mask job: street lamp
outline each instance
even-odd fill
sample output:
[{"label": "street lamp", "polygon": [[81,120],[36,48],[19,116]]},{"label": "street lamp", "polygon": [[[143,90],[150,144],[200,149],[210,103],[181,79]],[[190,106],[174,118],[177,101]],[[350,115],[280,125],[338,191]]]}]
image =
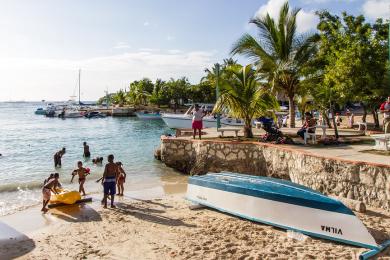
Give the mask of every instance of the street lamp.
[{"label": "street lamp", "polygon": [[[216,100],[220,99],[219,98],[219,84],[220,68],[220,64],[218,63],[215,64],[216,72]],[[218,112],[217,114],[217,129],[221,127],[220,119],[220,115]]]}]

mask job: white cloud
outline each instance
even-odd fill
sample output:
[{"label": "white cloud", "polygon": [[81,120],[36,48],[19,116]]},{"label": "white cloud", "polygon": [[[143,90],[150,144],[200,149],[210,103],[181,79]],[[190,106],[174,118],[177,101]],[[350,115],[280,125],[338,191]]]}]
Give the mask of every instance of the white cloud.
[{"label": "white cloud", "polygon": [[[304,33],[315,29],[318,22],[318,19],[316,15],[315,16],[315,11],[306,11],[302,9],[299,13],[297,17],[297,31],[300,33]],[[269,15],[275,19],[277,19],[281,8],[285,2],[285,0],[268,0],[268,2],[260,7],[256,13],[255,12],[255,17],[260,17],[264,16],[268,13]],[[290,9],[291,11],[291,7],[290,5]]]},{"label": "white cloud", "polygon": [[127,49],[131,48],[131,46],[125,42],[119,42],[112,48],[117,49]]},{"label": "white cloud", "polygon": [[366,0],[362,7],[364,15],[368,17],[368,18],[375,19],[380,18],[389,19],[390,17],[390,0]]},{"label": "white cloud", "polygon": [[297,30],[299,33],[303,33],[311,31],[316,29],[317,23],[318,25],[319,20],[318,16],[315,13],[315,11],[309,11],[307,12],[303,10],[301,10],[298,15],[297,18]]},{"label": "white cloud", "polygon": [[95,100],[104,94],[107,85],[112,93],[132,81],[146,76],[152,79],[161,78],[167,80],[171,77],[175,78],[186,76],[193,82],[198,82],[203,75],[204,68],[211,66],[217,60],[215,51],[192,51],[186,52],[178,50],[170,50],[166,51],[156,50],[150,51],[141,50],[119,54],[79,60],[52,59],[9,58],[0,60],[0,74],[3,75],[0,87],[0,100],[22,100],[27,98],[31,100],[66,100],[73,91],[77,77],[77,69],[82,68],[82,100]]},{"label": "white cloud", "polygon": [[147,21],[146,21],[142,24],[145,26],[149,26],[151,24]]}]

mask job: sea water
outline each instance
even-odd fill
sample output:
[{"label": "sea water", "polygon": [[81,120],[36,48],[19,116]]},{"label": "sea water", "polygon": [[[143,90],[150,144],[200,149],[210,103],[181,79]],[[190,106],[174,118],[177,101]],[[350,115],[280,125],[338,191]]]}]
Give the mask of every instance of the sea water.
[{"label": "sea water", "polygon": [[[19,102],[21,103],[0,103],[0,165],[0,215],[5,215],[41,203],[41,189],[44,179],[48,177],[50,173],[58,172],[60,176],[60,182],[68,188],[77,190],[77,175],[74,180],[75,184],[70,184],[72,170],[76,168],[76,163],[80,160],[91,169],[91,175],[87,177],[87,182],[85,186],[87,193],[96,192],[101,192],[101,188],[94,181],[101,177],[109,154],[113,154],[116,161],[121,161],[128,176],[126,182],[126,189],[141,192],[146,192],[154,187],[181,180],[178,173],[156,161],[153,156],[154,149],[159,145],[161,135],[172,133],[162,120],[140,120],[134,117],[117,118],[113,117],[90,119],[82,118],[70,119],[50,118],[40,115],[35,115],[34,111],[43,104]],[[53,155],[63,147],[67,148],[62,160],[62,168],[54,168]],[[91,158],[87,159],[83,158],[83,144],[84,140],[90,146]],[[93,165],[92,160],[96,157],[104,157],[103,166]]]}]

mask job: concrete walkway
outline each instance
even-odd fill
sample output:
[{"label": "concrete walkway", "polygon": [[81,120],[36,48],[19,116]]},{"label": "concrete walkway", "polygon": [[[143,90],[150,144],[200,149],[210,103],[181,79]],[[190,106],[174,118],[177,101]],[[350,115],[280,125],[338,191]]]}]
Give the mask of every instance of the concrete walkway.
[{"label": "concrete walkway", "polygon": [[[309,144],[304,146],[302,142],[296,145],[280,145],[282,146],[304,151],[319,156],[329,158],[338,158],[358,162],[362,162],[385,165],[390,166],[390,156],[363,152],[374,148],[374,144],[351,144],[329,145],[319,145],[321,144],[313,145]],[[360,131],[349,129],[341,129],[339,134],[342,139],[347,140],[350,138],[362,140],[373,140],[368,136],[362,136]],[[216,128],[209,128],[201,130],[204,132],[203,139],[216,138],[220,136],[220,133],[216,131]],[[282,131],[291,134],[295,133],[300,128],[282,128]],[[253,129],[254,134],[256,137],[265,133],[262,129]],[[327,135],[333,136],[333,129],[327,129]],[[234,132],[226,132],[224,136],[234,136]],[[322,130],[317,128],[317,134],[321,136]],[[243,131],[241,130],[238,135],[243,137]],[[182,138],[192,138],[192,134],[191,136],[179,137]],[[294,141],[300,142],[300,139],[294,139]],[[191,134],[191,129],[187,133]]]}]

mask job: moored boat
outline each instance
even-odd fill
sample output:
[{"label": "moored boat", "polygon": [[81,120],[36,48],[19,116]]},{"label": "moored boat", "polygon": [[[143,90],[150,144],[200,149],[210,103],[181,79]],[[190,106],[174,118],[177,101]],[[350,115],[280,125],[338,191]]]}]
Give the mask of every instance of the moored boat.
[{"label": "moored boat", "polygon": [[35,112],[36,115],[45,115],[46,113],[46,109],[41,108],[37,108],[37,110]]},{"label": "moored boat", "polygon": [[91,111],[84,114],[85,117],[90,119],[93,118],[105,118],[106,116],[107,115],[98,111]]},{"label": "moored boat", "polygon": [[140,119],[152,120],[155,119],[161,119],[161,114],[158,112],[141,111],[139,112],[135,112],[135,115]]},{"label": "moored boat", "polygon": [[[192,128],[192,117],[191,112],[194,106],[192,106],[183,114],[163,113],[161,117],[167,126],[171,128],[178,129]],[[243,126],[244,124],[243,120],[227,117],[221,117],[220,122],[222,127],[231,126]],[[202,120],[203,124],[203,128],[211,128],[217,126],[217,118],[213,115],[206,115]],[[200,105],[200,107],[207,111],[212,112],[212,105],[208,104]]]},{"label": "moored boat", "polygon": [[389,241],[379,246],[375,240],[355,214],[341,202],[304,186],[287,181],[278,179],[231,173],[213,173],[202,176],[194,176],[189,178],[186,198],[191,201],[206,206],[241,217],[285,229],[297,231],[308,235],[332,240],[366,248],[372,249],[371,253],[363,254],[362,258],[377,253],[389,245]]}]

